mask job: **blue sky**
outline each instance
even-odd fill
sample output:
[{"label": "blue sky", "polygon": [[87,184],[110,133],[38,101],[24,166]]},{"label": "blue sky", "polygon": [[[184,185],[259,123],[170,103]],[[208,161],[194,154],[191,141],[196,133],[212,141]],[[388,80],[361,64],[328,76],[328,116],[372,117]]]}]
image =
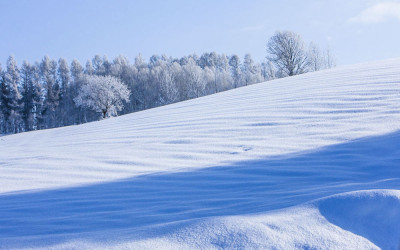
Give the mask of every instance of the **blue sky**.
[{"label": "blue sky", "polygon": [[246,53],[250,53],[256,61],[262,62],[266,55],[265,45],[271,35],[277,30],[290,30],[299,33],[307,43],[313,41],[321,47],[329,47],[337,59],[337,65],[349,64],[395,57],[400,57],[400,1],[356,0],[304,0],[300,1],[290,0],[273,1],[251,0],[247,1],[239,0],[160,0],[148,1],[118,0],[67,0],[2,0],[0,4],[0,61],[3,66],[8,56],[12,53],[20,64],[25,59],[31,62],[41,60],[45,54],[56,59],[63,57],[70,61],[75,58],[84,63],[96,54],[105,55],[110,59],[120,54],[127,56],[132,61],[139,52],[147,59],[154,54],[164,54],[176,57],[180,57],[188,54],[215,51],[219,53],[236,54],[242,57]]}]

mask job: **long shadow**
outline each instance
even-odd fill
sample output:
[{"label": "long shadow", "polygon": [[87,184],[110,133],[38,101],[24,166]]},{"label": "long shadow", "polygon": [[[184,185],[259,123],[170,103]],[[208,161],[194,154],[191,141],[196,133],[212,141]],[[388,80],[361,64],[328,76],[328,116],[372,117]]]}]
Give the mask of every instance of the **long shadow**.
[{"label": "long shadow", "polygon": [[[170,223],[213,216],[237,215],[262,212],[291,206],[336,193],[367,189],[400,189],[400,131],[386,135],[361,139],[299,154],[237,163],[231,166],[219,166],[186,172],[147,175],[118,181],[87,186],[43,191],[31,193],[0,195],[0,247],[18,247],[27,244],[34,246],[53,244],[68,240],[73,240],[85,237],[97,241],[128,237],[141,237],[143,230],[151,231],[153,235],[162,235],[166,230],[153,228],[166,223]],[[119,236],[111,234],[115,231]],[[102,235],[97,239],[95,235]]]}]

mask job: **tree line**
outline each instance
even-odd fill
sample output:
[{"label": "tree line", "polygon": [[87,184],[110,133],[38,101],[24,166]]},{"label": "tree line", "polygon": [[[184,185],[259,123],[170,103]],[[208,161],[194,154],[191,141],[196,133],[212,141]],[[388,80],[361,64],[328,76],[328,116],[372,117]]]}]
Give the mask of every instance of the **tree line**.
[{"label": "tree line", "polygon": [[[46,56],[39,62],[31,63],[24,61],[19,68],[15,57],[10,55],[3,71],[0,64],[0,134],[7,134],[65,126],[84,123],[101,119],[107,116],[125,114],[182,101],[277,78],[318,70],[333,66],[327,64],[325,58],[316,46],[305,47],[301,37],[291,32],[279,32],[267,43],[268,61],[261,63],[255,63],[250,54],[246,54],[242,59],[236,55],[229,56],[213,52],[200,55],[193,54],[179,58],[174,58],[163,55],[153,55],[147,63],[139,54],[131,64],[125,56],[118,56],[111,61],[105,56],[96,55],[92,60],[88,60],[83,67],[77,59],[69,63],[65,59],[61,58],[57,61]],[[279,45],[280,40],[288,42],[277,47],[274,55],[273,45]],[[275,39],[277,36],[289,36],[289,40]],[[295,51],[293,55],[288,55],[286,50]],[[293,56],[303,56],[292,61]],[[296,45],[296,50],[291,46]]]}]

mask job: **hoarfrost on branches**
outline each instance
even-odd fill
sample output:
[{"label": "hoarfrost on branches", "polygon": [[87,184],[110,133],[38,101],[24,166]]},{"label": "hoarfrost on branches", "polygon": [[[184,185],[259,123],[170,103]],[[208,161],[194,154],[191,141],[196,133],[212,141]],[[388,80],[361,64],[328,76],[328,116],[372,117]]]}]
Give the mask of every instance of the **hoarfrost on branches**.
[{"label": "hoarfrost on branches", "polygon": [[117,115],[117,111],[121,111],[123,107],[124,102],[129,102],[130,92],[125,84],[124,84],[118,79],[114,77],[110,76],[102,76],[93,75],[89,76],[86,76],[85,82],[81,87],[78,96],[74,99],[75,103],[78,107],[83,106],[91,109],[97,112],[101,112],[104,118]]}]

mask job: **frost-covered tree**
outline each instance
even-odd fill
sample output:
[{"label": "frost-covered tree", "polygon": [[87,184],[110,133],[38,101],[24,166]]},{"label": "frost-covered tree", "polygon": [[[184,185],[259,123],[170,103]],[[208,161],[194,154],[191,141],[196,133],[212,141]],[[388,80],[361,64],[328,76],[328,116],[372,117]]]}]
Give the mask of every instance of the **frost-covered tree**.
[{"label": "frost-covered tree", "polygon": [[93,75],[94,74],[94,70],[92,62],[89,60],[87,60],[85,68],[85,74],[89,75]]},{"label": "frost-covered tree", "polygon": [[7,61],[7,68],[3,75],[3,80],[0,99],[1,99],[3,118],[4,116],[5,123],[3,127],[4,129],[3,133],[16,133],[21,131],[22,127],[20,114],[21,106],[21,99],[20,88],[19,84],[20,78],[19,71],[16,60],[13,56],[10,56]]},{"label": "frost-covered tree", "polygon": [[5,84],[4,73],[1,68],[0,71],[0,116],[1,120],[0,127],[0,133],[7,133],[8,124],[10,115],[10,111],[9,94],[10,93],[9,86]]},{"label": "frost-covered tree", "polygon": [[57,79],[57,62],[51,59],[46,55],[41,62],[40,66],[42,81],[43,86],[45,86],[46,93],[45,98],[45,104],[44,113],[47,127],[51,128],[52,127],[58,126],[58,116],[57,109],[59,104],[59,100],[60,88]]},{"label": "frost-covered tree", "polygon": [[108,59],[108,57],[104,55],[103,58],[103,64],[102,64],[104,71],[103,75],[110,75],[111,73],[111,68],[112,64]]},{"label": "frost-covered tree", "polygon": [[[182,67],[184,72],[186,81],[188,86],[187,91],[187,98],[190,99],[202,96],[205,88],[206,82],[204,78],[204,72],[200,66],[196,65],[196,62],[191,58],[189,58],[188,63]],[[208,68],[207,65],[206,68]]]},{"label": "frost-covered tree", "polygon": [[[253,61],[249,55],[245,57],[243,65],[238,56],[229,57],[225,55],[212,52],[202,54],[200,58],[195,54],[185,56],[181,58],[174,58],[163,55],[153,55],[148,63],[139,54],[135,59],[134,63],[130,63],[126,57],[120,55],[110,62],[106,56],[101,57],[97,55],[86,63],[85,69],[77,60],[73,60],[70,67],[65,59],[61,59],[57,62],[46,56],[40,63],[36,62],[32,64],[25,62],[19,71],[14,58],[9,59],[6,70],[0,74],[0,129],[2,133],[10,133],[83,123],[96,120],[100,117],[97,112],[103,112],[87,105],[75,105],[75,100],[87,86],[89,76],[111,76],[120,80],[128,89],[131,94],[129,101],[123,101],[124,104],[119,113],[124,114],[194,98],[242,86],[244,81],[248,84],[261,81],[261,66]],[[110,109],[105,115],[116,114],[116,110]],[[264,77],[267,73],[263,67]]]},{"label": "frost-covered tree", "polygon": [[261,74],[265,81],[270,80],[272,80],[276,78],[276,73],[273,65],[272,62],[268,61],[269,62],[263,62],[261,65]]},{"label": "frost-covered tree", "polygon": [[83,68],[79,62],[78,60],[74,59],[71,64],[71,76],[73,81],[75,81],[81,77],[82,77],[83,73]]},{"label": "frost-covered tree", "polygon": [[261,74],[263,78],[264,82],[265,81],[269,80],[268,70],[268,66],[266,62],[262,62],[261,65]]},{"label": "frost-covered tree", "polygon": [[67,62],[64,58],[60,58],[58,62],[58,67],[57,72],[58,80],[60,87],[60,91],[59,95],[60,103],[58,109],[60,119],[59,124],[62,125],[69,125],[70,123],[68,114],[72,111],[70,108],[73,107],[70,96],[71,96],[70,91],[70,71],[69,66]]},{"label": "frost-covered tree", "polygon": [[33,73],[34,68],[26,61],[24,61],[20,71],[22,86],[22,106],[21,113],[25,128],[25,131],[33,130],[34,124],[34,107],[35,103],[34,98],[34,71]]},{"label": "frost-covered tree", "polygon": [[[206,67],[212,68],[211,69],[215,67],[217,63],[217,56],[216,52],[213,52],[209,53],[203,53],[199,59],[197,63],[199,64],[197,65],[204,69]],[[195,62],[197,61],[195,60],[194,60]]]},{"label": "frost-covered tree", "polygon": [[[69,87],[69,94],[70,92],[69,101],[70,105],[71,113],[69,113],[69,120],[72,122],[69,124],[80,124],[89,121],[88,117],[88,113],[89,113],[87,108],[82,106],[77,107],[73,104],[75,103],[73,99],[77,96],[82,85],[84,81],[85,76],[83,67],[82,66],[78,60],[74,59],[71,64],[70,70],[71,78],[70,84]],[[91,74],[95,73],[93,71]]]},{"label": "frost-covered tree", "polygon": [[149,61],[151,66],[157,65],[160,60],[161,62],[161,57],[158,55],[153,55],[151,56]]},{"label": "frost-covered tree", "polygon": [[155,99],[156,106],[159,106],[169,104],[175,102],[177,97],[177,90],[175,78],[175,73],[173,69],[169,66],[167,62],[159,60],[156,64],[151,70],[151,74],[153,77],[153,95]]},{"label": "frost-covered tree", "polygon": [[335,58],[332,54],[331,50],[329,49],[330,48],[326,49],[323,55],[324,66],[326,69],[330,69],[331,68],[336,67],[336,62]]},{"label": "frost-covered tree", "polygon": [[236,88],[240,86],[241,73],[240,64],[240,58],[236,55],[232,55],[229,61],[229,63],[233,80],[233,87]]},{"label": "frost-covered tree", "polygon": [[336,66],[334,58],[330,50],[326,48],[326,50],[321,52],[321,51],[318,46],[313,43],[309,44],[308,55],[310,62],[310,67],[311,71],[317,71],[319,70],[332,68]]},{"label": "frost-covered tree", "polygon": [[178,61],[173,61],[175,62],[170,62],[169,69],[171,72],[173,79],[173,84],[174,88],[167,91],[170,93],[168,94],[171,101],[171,103],[177,102],[183,100],[183,96],[185,96],[186,91],[184,79],[183,75],[184,75],[182,67]]},{"label": "frost-covered tree", "polygon": [[58,70],[57,70],[59,82],[60,82],[60,96],[61,98],[67,93],[65,93],[68,87],[70,80],[70,71],[69,66],[67,62],[64,58],[60,58],[58,62]]},{"label": "frost-covered tree", "polygon": [[275,35],[271,37],[267,44],[268,59],[275,64],[276,67],[282,76],[291,76],[300,74],[305,73],[309,70],[309,60],[307,52],[303,41],[301,37],[297,34],[293,32],[287,31],[277,31]]},{"label": "frost-covered tree", "polygon": [[200,66],[203,70],[206,75],[211,76],[212,74],[213,80],[214,81],[210,82],[209,82],[204,79],[203,84],[208,85],[208,89],[213,89],[211,93],[215,93],[219,92],[219,81],[218,77],[219,73],[218,58],[219,57],[216,52],[212,52],[210,53],[203,53],[199,59],[197,61],[192,58],[188,58],[187,65],[186,63],[185,68],[191,61],[189,60],[193,60],[194,64],[192,65]]},{"label": "frost-covered tree", "polygon": [[134,65],[131,70],[133,74],[132,85],[130,88],[132,90],[133,95],[132,95],[134,111],[146,109],[152,107],[151,100],[151,95],[147,94],[151,91],[150,84],[151,78],[152,80],[150,69],[148,65],[144,60],[140,53],[135,59]]},{"label": "frost-covered tree", "polygon": [[250,54],[246,54],[244,60],[242,67],[243,83],[244,81],[245,86],[262,81],[261,70],[261,69],[260,65],[254,63],[253,59],[252,59]]},{"label": "frost-covered tree", "polygon": [[77,97],[74,99],[76,106],[84,106],[91,109],[96,112],[101,112],[103,119],[111,115],[117,115],[117,111],[120,111],[123,107],[123,103],[129,101],[130,92],[125,84],[124,84],[118,79],[114,77],[110,76],[87,76],[85,82],[82,86]]},{"label": "frost-covered tree", "polygon": [[92,60],[93,70],[94,74],[99,75],[105,75],[105,69],[103,63],[103,61],[100,55],[95,55],[95,56]]},{"label": "frost-covered tree", "polygon": [[44,91],[41,82],[40,65],[37,61],[31,66],[32,74],[32,98],[34,103],[33,107],[34,119],[33,130],[45,128],[44,123],[44,114],[43,116],[44,110]]},{"label": "frost-covered tree", "polygon": [[324,59],[321,53],[319,48],[316,44],[312,43],[310,43],[308,50],[308,54],[310,70],[313,71],[318,71],[324,68],[325,67],[324,63]]},{"label": "frost-covered tree", "polygon": [[121,79],[121,80],[126,81],[130,79],[128,79],[129,77],[129,61],[125,56],[121,55],[119,55],[114,59],[112,64],[110,67],[110,73],[111,75]]},{"label": "frost-covered tree", "polygon": [[42,115],[43,107],[43,101],[42,88],[40,82],[40,74],[38,65],[32,65],[26,61],[24,61],[21,68],[20,72],[21,82],[21,92],[22,96],[21,103],[21,115],[24,126],[24,130],[29,131],[42,128],[43,123],[43,119]]},{"label": "frost-covered tree", "polygon": [[[222,55],[217,55],[215,71],[215,90],[214,94],[220,91],[224,91],[230,89],[232,85],[232,79],[229,64],[229,58],[224,54],[220,54]],[[209,74],[208,75],[206,71],[205,74],[206,79]],[[209,93],[211,92],[207,92],[207,94]]]}]

